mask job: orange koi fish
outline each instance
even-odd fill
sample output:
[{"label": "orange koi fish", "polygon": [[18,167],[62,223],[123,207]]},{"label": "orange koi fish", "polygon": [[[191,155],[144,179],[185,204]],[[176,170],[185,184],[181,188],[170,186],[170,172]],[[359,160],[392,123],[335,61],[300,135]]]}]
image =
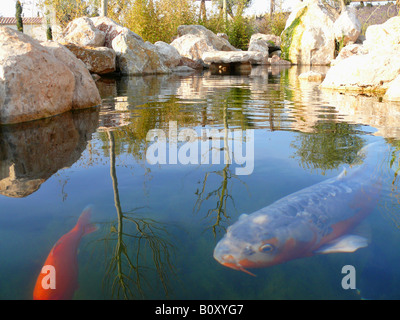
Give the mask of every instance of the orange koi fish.
[{"label": "orange koi fish", "polygon": [[67,300],[72,299],[74,293],[78,288],[78,270],[77,251],[82,237],[87,234],[96,231],[97,227],[90,222],[90,218],[92,210],[89,207],[84,210],[79,218],[77,223],[74,228],[60,238],[56,243],[51,250],[37,279],[33,294],[33,300]]}]

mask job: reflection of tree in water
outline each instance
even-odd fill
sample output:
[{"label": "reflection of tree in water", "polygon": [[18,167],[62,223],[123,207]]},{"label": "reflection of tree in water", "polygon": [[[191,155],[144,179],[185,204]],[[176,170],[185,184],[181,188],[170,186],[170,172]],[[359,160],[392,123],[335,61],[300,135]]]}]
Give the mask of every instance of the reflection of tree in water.
[{"label": "reflection of tree in water", "polygon": [[390,145],[390,149],[387,156],[384,160],[387,164],[382,168],[389,173],[389,177],[390,185],[389,193],[384,199],[382,205],[384,210],[382,210],[384,216],[390,221],[398,228],[400,229],[400,196],[399,183],[400,161],[400,141],[393,139],[387,139],[388,144]]},{"label": "reflection of tree in water", "polygon": [[153,264],[159,280],[166,295],[168,295],[168,278],[169,274],[173,269],[170,259],[170,252],[173,248],[171,244],[164,238],[167,236],[166,231],[158,222],[152,219],[136,217],[134,214],[136,210],[129,212],[123,212],[121,205],[119,195],[115,161],[115,143],[112,131],[107,131],[110,147],[110,174],[112,179],[114,194],[114,200],[117,213],[117,221],[111,225],[109,235],[104,240],[107,246],[115,242],[115,246],[108,264],[106,275],[106,284],[110,286],[112,296],[121,297],[125,299],[140,297],[145,297],[144,285],[151,289],[153,284],[148,282],[146,275],[151,276],[149,268],[140,264],[146,257],[142,251],[149,247]]},{"label": "reflection of tree in water", "polygon": [[[216,198],[216,207],[208,210],[206,217],[210,217],[215,221],[210,227],[212,230],[214,235],[216,235],[216,229],[220,226],[221,220],[229,218],[226,208],[228,199],[230,199],[234,204],[234,199],[229,192],[228,185],[228,181],[234,176],[229,169],[230,165],[226,164],[222,170],[209,172],[206,173],[203,181],[201,189],[197,189],[196,193],[197,197],[197,200],[195,204],[195,210],[199,212],[204,201]],[[217,188],[211,191],[206,193],[207,178],[212,174],[215,174],[222,177],[221,185]]]},{"label": "reflection of tree in water", "polygon": [[352,164],[357,158],[357,153],[364,145],[364,140],[358,135],[357,126],[342,122],[332,122],[324,121],[317,124],[314,128],[314,132],[310,133],[300,133],[296,136],[296,140],[290,145],[296,150],[293,157],[298,159],[301,166],[306,169],[310,169],[311,171],[320,169],[324,175],[326,170],[331,170],[339,168],[343,164]]},{"label": "reflection of tree in water", "polygon": [[[230,166],[231,162],[228,137],[229,128],[228,123],[228,114],[227,110],[228,106],[225,105],[220,108],[223,110],[224,137],[223,139],[224,147],[223,147],[226,164],[223,169],[206,173],[201,188],[196,190],[197,199],[194,208],[197,212],[199,212],[204,201],[206,201],[212,198],[216,198],[216,206],[208,210],[206,217],[211,217],[214,221],[210,228],[212,229],[214,236],[216,236],[216,231],[223,219],[228,219],[229,217],[227,213],[227,202],[229,198],[234,203],[233,196],[229,193],[228,182],[232,177],[238,178],[230,171]],[[222,177],[221,185],[212,191],[206,193],[207,180],[211,174],[213,174]]]}]

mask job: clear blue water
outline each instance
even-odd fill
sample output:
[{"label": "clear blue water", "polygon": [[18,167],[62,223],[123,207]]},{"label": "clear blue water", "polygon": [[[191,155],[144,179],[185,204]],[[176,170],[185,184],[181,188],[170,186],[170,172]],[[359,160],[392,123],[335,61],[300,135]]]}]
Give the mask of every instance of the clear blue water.
[{"label": "clear blue water", "polygon": [[[354,97],[320,92],[317,84],[298,82],[297,76],[302,70],[296,67],[275,70],[259,67],[250,77],[230,76],[213,76],[208,74],[153,76],[98,80],[98,85],[104,100],[101,107],[25,124],[0,127],[0,299],[31,299],[37,277],[54,243],[74,226],[83,209],[90,203],[93,207],[92,221],[98,225],[98,231],[83,237],[78,250],[79,287],[73,299],[400,299],[400,212],[395,171],[398,165],[397,105],[385,105],[379,98]],[[268,268],[252,270],[256,277],[220,265],[213,257],[213,249],[228,227],[243,213],[251,213],[289,194],[338,174],[355,159],[357,153],[363,146],[376,141],[384,141],[390,149],[387,154],[379,154],[394,183],[387,185],[380,201],[372,213],[360,224],[359,229],[370,241],[369,246],[352,253],[336,253],[297,259]],[[145,140],[151,129],[162,129],[168,136],[170,121],[176,121],[178,129],[194,129],[199,136],[202,129],[219,129],[223,140],[224,133],[234,129],[254,129],[254,169],[250,175],[235,175],[238,163],[196,164],[151,164],[146,159],[146,151],[153,142]],[[354,265],[357,289],[344,290],[341,285],[343,265]],[[216,153],[223,157],[224,149],[218,148]]]}]

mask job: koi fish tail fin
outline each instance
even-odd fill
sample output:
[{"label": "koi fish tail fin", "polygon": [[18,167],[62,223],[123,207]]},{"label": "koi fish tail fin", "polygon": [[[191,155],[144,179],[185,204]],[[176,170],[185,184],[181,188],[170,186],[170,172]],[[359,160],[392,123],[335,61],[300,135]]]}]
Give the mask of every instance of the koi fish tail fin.
[{"label": "koi fish tail fin", "polygon": [[83,235],[86,235],[90,233],[94,232],[98,230],[98,227],[94,224],[90,222],[92,211],[92,207],[93,206],[89,205],[83,211],[81,215],[78,220],[77,225],[78,226],[83,229]]}]

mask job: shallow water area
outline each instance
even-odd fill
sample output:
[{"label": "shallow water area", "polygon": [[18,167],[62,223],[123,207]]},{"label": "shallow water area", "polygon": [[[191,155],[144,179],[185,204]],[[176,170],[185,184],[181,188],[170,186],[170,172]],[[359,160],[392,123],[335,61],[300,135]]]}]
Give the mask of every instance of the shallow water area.
[{"label": "shallow water area", "polygon": [[[276,68],[259,66],[248,76],[215,76],[208,73],[99,79],[97,84],[103,99],[102,106],[29,123],[0,127],[0,299],[31,299],[37,278],[48,254],[58,239],[74,227],[83,209],[91,203],[93,210],[91,219],[99,230],[82,237],[77,254],[79,288],[75,292],[73,299],[396,299],[400,299],[400,214],[397,172],[399,168],[400,105],[385,103],[374,97],[344,95],[318,89],[318,83],[299,81],[297,75],[310,69],[306,67]],[[373,141],[384,143],[386,152],[371,152],[381,165],[375,169],[385,178],[379,203],[354,231],[368,239],[368,246],[351,253],[332,253],[296,259],[272,267],[251,270],[257,277],[220,265],[212,256],[216,244],[242,213],[250,214],[290,194],[339,174],[359,161],[356,153]],[[356,271],[356,289],[342,288],[342,266],[353,265]]]}]

